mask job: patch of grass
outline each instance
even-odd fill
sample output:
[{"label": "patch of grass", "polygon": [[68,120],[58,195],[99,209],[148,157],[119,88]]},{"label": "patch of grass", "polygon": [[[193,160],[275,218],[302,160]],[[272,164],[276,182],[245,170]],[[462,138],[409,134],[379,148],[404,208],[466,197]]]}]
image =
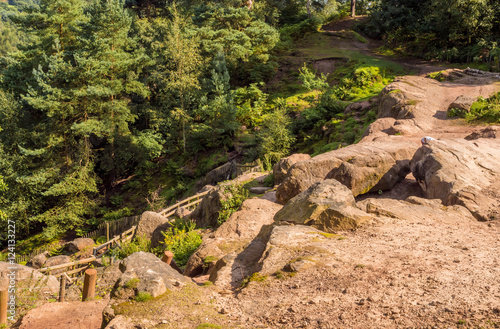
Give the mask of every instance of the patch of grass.
[{"label": "patch of grass", "polygon": [[146,302],[154,298],[147,292],[139,292],[135,298],[136,301],[139,302]]},{"label": "patch of grass", "polygon": [[468,323],[464,320],[458,320],[457,323],[457,325],[464,325]]},{"label": "patch of grass", "polygon": [[256,272],[251,275],[243,280],[241,284],[244,288],[246,286],[251,282],[262,282],[266,280],[267,279],[267,275],[263,275],[257,272]]},{"label": "patch of grass", "polygon": [[356,264],[355,268],[358,269],[358,268],[361,269],[365,268],[367,266],[363,264]]},{"label": "patch of grass", "polygon": [[446,78],[444,74],[444,71],[437,71],[439,72],[435,72],[429,73],[427,77],[434,79],[438,81],[442,82],[446,80]]},{"label": "patch of grass", "polygon": [[126,288],[133,289],[137,288],[138,284],[139,284],[140,280],[139,278],[134,278],[127,281],[127,283],[125,285]]}]

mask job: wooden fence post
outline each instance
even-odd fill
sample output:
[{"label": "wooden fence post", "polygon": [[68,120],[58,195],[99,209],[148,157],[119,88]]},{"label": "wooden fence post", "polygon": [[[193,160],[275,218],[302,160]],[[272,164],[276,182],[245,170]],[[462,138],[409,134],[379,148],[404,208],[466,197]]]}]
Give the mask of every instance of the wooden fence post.
[{"label": "wooden fence post", "polygon": [[163,257],[162,256],[162,261],[168,264],[169,265],[170,265],[172,260],[174,256],[174,254],[170,251],[165,251]]},{"label": "wooden fence post", "polygon": [[109,222],[106,222],[106,242],[110,241],[109,240]]},{"label": "wooden fence post", "polygon": [[8,290],[6,289],[0,291],[0,324],[6,324],[7,322],[7,318],[8,294]]},{"label": "wooden fence post", "polygon": [[84,281],[84,285],[82,295],[82,301],[84,301],[88,299],[94,298],[95,293],[96,277],[97,272],[96,269],[87,269],[85,272]]},{"label": "wooden fence post", "polygon": [[64,302],[65,296],[66,278],[64,275],[62,275],[60,281],[60,287],[59,298],[59,302]]}]

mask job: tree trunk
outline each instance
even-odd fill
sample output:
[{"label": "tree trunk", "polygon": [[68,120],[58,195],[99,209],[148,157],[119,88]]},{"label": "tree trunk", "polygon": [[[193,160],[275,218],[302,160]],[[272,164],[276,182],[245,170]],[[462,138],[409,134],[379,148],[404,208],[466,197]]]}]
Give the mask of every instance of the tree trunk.
[{"label": "tree trunk", "polygon": [[312,0],[308,0],[307,3],[307,8],[308,16],[310,19],[312,15],[311,12],[311,4]]},{"label": "tree trunk", "polygon": [[356,0],[351,0],[351,16],[354,17],[355,17],[355,12]]},{"label": "tree trunk", "polygon": [[249,10],[251,10],[253,6],[253,0],[247,0],[247,6]]}]

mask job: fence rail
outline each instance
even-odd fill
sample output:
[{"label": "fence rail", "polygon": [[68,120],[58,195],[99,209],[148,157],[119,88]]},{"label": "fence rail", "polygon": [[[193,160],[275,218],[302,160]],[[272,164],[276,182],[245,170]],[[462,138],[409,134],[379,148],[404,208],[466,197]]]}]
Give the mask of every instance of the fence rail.
[{"label": "fence rail", "polygon": [[210,191],[206,191],[195,195],[186,199],[183,200],[157,213],[165,217],[168,217],[173,215],[177,209],[182,208],[187,208],[191,207],[200,203],[205,195]]},{"label": "fence rail", "polygon": [[260,160],[257,160],[253,162],[248,164],[241,164],[243,165],[237,164],[237,169],[236,176],[238,176],[249,173],[254,172],[259,172],[263,170],[263,168],[262,164]]},{"label": "fence rail", "polygon": [[[100,224],[97,229],[82,236],[84,238],[91,238],[96,239],[102,236],[106,237],[107,242],[95,248],[93,254],[93,260],[87,259],[70,263],[58,265],[57,269],[73,267],[67,274],[74,274],[79,272],[86,267],[77,268],[76,266],[84,261],[88,261],[86,264],[94,261],[99,250],[112,248],[116,244],[127,241],[132,239],[141,216],[137,216],[126,217],[113,221],[104,222]],[[158,212],[161,216],[168,217],[174,215],[177,209],[182,208],[190,209],[199,204],[203,198],[210,191],[206,191],[185,199],[169,207]],[[237,165],[237,176],[248,173],[262,171],[262,162],[258,160],[248,164]],[[61,246],[61,244],[55,246],[53,245],[37,249],[29,254],[25,255],[16,255],[16,263],[26,262],[37,255],[44,252]],[[50,267],[49,270],[55,270],[55,267]],[[46,271],[47,267],[41,270]],[[109,238],[115,236],[111,239]]]},{"label": "fence rail", "polygon": [[132,226],[137,225],[140,219],[140,215],[134,216],[126,217],[113,221],[108,221],[100,224],[97,229],[84,235],[81,237],[88,238],[93,238],[95,239],[104,235],[108,241],[111,236],[118,235],[128,229]]}]

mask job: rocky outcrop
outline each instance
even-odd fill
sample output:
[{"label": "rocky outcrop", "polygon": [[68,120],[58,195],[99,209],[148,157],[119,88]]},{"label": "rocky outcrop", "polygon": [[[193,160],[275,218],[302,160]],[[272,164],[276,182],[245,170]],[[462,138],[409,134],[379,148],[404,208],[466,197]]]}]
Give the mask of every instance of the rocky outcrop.
[{"label": "rocky outcrop", "polygon": [[281,210],[277,212],[274,218],[277,222],[284,221],[299,224],[311,225],[324,231],[355,229],[371,218],[368,214],[358,209],[352,192],[344,185],[333,178],[313,184],[310,188],[291,199]]},{"label": "rocky outcrop", "polygon": [[232,179],[236,176],[237,168],[236,162],[232,161],[225,164],[214,169],[205,175],[205,177],[196,184],[199,189],[206,185],[215,185],[220,182]]},{"label": "rocky outcrop", "polygon": [[26,266],[32,267],[33,268],[38,269],[42,268],[46,261],[49,255],[49,252],[46,251],[33,257],[32,259],[27,262]]},{"label": "rocky outcrop", "polygon": [[263,275],[270,275],[280,271],[288,271],[293,270],[290,265],[305,260],[311,265],[319,261],[331,258],[333,253],[327,250],[321,248],[329,238],[324,235],[326,234],[310,226],[296,225],[291,226],[287,225],[273,227],[268,237],[264,253],[259,261],[260,268],[259,272]]},{"label": "rocky outcrop", "polygon": [[460,95],[449,105],[448,109],[448,113],[453,110],[457,111],[457,110],[463,113],[471,112],[470,111],[471,107],[474,102],[476,101],[476,97],[473,97],[464,95]]},{"label": "rocky outcrop", "polygon": [[435,199],[440,199],[445,206],[454,205],[461,205],[465,207],[479,220],[487,220],[497,218],[500,204],[500,196],[498,192],[498,175],[500,175],[500,144],[497,140],[489,139],[483,139],[472,142],[462,140],[438,140],[430,142],[428,146],[420,147],[411,161],[411,166],[413,174],[424,190],[428,198]]},{"label": "rocky outcrop", "polygon": [[[217,269],[213,270],[218,260],[229,254],[234,253],[239,256],[232,256],[232,263],[238,257],[237,261],[245,260],[243,268],[253,263],[247,259],[254,258],[258,259],[263,249],[256,251],[261,244],[257,238],[263,227],[273,224],[273,218],[275,214],[283,206],[267,200],[255,198],[244,200],[240,210],[234,213],[214,232],[205,236],[202,244],[190,258],[186,266],[184,274],[190,276],[195,276],[205,271],[213,274],[212,279],[216,276],[220,269],[225,266],[218,264]],[[220,279],[223,275],[218,273],[218,282],[229,281]],[[241,273],[238,279],[241,280]],[[253,246],[249,247],[250,242]],[[228,263],[227,259],[223,262]]]},{"label": "rocky outcrop", "polygon": [[137,225],[137,229],[135,235],[152,241],[152,247],[158,247],[159,241],[163,241],[164,238],[161,232],[168,230],[171,226],[167,218],[155,212],[147,211],[142,214],[140,219]]},{"label": "rocky outcrop", "polygon": [[418,144],[394,136],[391,140],[375,141],[359,144],[351,145],[347,147],[319,155],[309,160],[298,162],[291,167],[284,182],[277,189],[276,197],[279,202],[284,203],[308,188],[315,183],[331,178],[337,179],[351,190],[354,196],[372,191],[387,190],[393,186],[410,172],[409,161],[417,148]]},{"label": "rocky outcrop", "polygon": [[[71,262],[71,258],[68,256],[64,255],[60,255],[58,256],[54,256],[47,259],[44,264],[44,267],[51,267]],[[66,270],[64,269],[60,269],[56,270],[52,270],[50,274],[57,274],[62,273]]]},{"label": "rocky outcrop", "polygon": [[181,275],[169,265],[163,262],[152,253],[142,252],[137,252],[120,261],[119,268],[122,273],[115,286],[111,296],[123,299],[134,296],[140,292],[148,292],[152,297],[156,297],[166,292],[167,289],[171,289],[176,286],[190,282],[187,278]]},{"label": "rocky outcrop", "polygon": [[273,166],[274,185],[280,185],[286,177],[287,174],[292,165],[298,162],[310,159],[310,155],[306,154],[294,154],[290,156],[283,158]]},{"label": "rocky outcrop", "polygon": [[106,325],[105,329],[125,329],[134,328],[135,326],[135,322],[131,319],[122,315],[119,315],[115,317]]},{"label": "rocky outcrop", "polygon": [[219,186],[212,189],[205,195],[200,203],[195,210],[191,213],[190,218],[195,221],[198,227],[213,227],[217,226],[218,222],[219,211],[221,207],[221,199],[224,199],[225,197],[222,191],[222,187]]},{"label": "rocky outcrop", "polygon": [[488,138],[495,139],[499,135],[498,131],[498,127],[494,126],[491,126],[486,128],[475,131],[469,135],[464,138],[467,140],[475,140],[481,138]]},{"label": "rocky outcrop", "polygon": [[24,287],[28,287],[31,289],[37,288],[36,289],[46,293],[55,294],[59,291],[59,282],[54,276],[50,275],[46,276],[33,268],[17,264],[11,264],[8,262],[0,262],[0,289],[7,289],[12,276],[12,272],[15,272],[15,279],[17,288]]},{"label": "rocky outcrop", "polygon": [[87,251],[92,249],[92,248],[95,244],[93,239],[89,238],[78,238],[74,240],[67,243],[64,247],[65,251],[69,252],[70,253],[76,253],[82,251]]}]

